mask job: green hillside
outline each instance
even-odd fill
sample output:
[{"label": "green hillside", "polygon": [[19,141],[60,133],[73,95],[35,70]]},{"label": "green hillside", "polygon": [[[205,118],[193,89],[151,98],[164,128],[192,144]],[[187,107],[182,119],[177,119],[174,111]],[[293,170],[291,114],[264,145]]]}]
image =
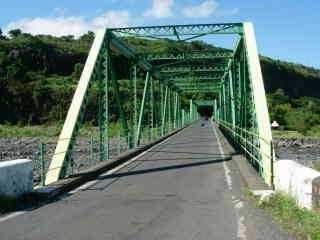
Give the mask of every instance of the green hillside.
[{"label": "green hillside", "polygon": [[[19,30],[10,31],[10,37],[6,37],[0,34],[0,123],[28,125],[54,122],[63,120],[84,64],[90,44],[94,38],[94,34],[90,32],[77,39],[72,36],[61,37],[43,36],[34,36],[23,33]],[[290,63],[272,59],[267,57],[261,57],[262,68],[266,89],[268,93],[269,107],[272,120],[276,120],[287,129],[295,129],[305,132],[320,128],[320,91],[318,91],[320,84],[320,70],[298,64]],[[156,40],[152,41],[132,38],[126,38],[126,42],[141,52],[170,53],[203,50],[214,50],[215,47],[200,41],[194,41],[190,43],[179,43],[169,40]],[[97,91],[94,85],[86,119],[95,122],[96,112],[96,101]],[[127,78],[129,64],[122,64],[116,66],[120,73],[120,78]],[[121,87],[124,95],[129,92],[128,83],[124,80]],[[129,108],[129,103],[125,106]]]}]

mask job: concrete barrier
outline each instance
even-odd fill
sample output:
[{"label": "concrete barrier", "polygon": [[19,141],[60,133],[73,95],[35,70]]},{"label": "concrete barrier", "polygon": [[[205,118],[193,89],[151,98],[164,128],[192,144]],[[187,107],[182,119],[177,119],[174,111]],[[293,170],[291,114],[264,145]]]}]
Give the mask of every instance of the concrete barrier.
[{"label": "concrete barrier", "polygon": [[0,196],[17,197],[21,196],[23,194],[31,192],[33,189],[33,165],[31,160],[25,159],[19,159],[17,160],[0,162]]},{"label": "concrete barrier", "polygon": [[277,191],[283,192],[287,194],[296,199],[298,205],[305,208],[310,209],[314,208],[315,199],[318,199],[316,195],[317,188],[315,187],[317,183],[316,179],[320,177],[320,172],[310,168],[304,166],[292,160],[278,160],[274,165],[274,173],[275,177],[274,182],[276,192]]}]

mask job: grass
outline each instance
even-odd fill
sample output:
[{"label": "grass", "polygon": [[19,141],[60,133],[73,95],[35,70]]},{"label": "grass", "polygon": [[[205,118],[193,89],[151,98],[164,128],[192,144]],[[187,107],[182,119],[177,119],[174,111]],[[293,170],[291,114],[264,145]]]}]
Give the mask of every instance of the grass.
[{"label": "grass", "polygon": [[297,131],[278,130],[272,130],[272,133],[273,137],[286,138],[305,138],[309,136],[304,135],[301,133]]},{"label": "grass", "polygon": [[286,138],[290,138],[288,139],[294,138],[292,139],[303,138],[320,138],[320,132],[319,128],[312,128],[312,129],[306,132],[307,133],[302,133],[298,131],[286,130],[272,130],[272,133],[273,137]]},{"label": "grass", "polygon": [[263,202],[260,207],[270,212],[279,223],[283,227],[290,232],[298,236],[307,239],[311,239],[307,237],[309,237],[313,240],[320,240],[320,212],[311,211],[304,209],[299,208],[296,203],[295,200],[283,194],[278,193],[268,201]]},{"label": "grass", "polygon": [[[62,128],[62,124],[42,125],[24,126],[14,125],[10,125],[0,125],[0,137],[58,137]],[[99,131],[98,127],[93,126],[89,124],[84,124],[82,128],[80,129],[79,136],[84,137],[88,137],[92,136],[97,137],[99,136]],[[109,133],[110,137],[118,135],[118,130],[120,127],[118,123],[112,123],[109,127]]]},{"label": "grass", "polygon": [[20,126],[14,125],[16,126],[6,125],[0,125],[0,137],[53,137],[58,136],[59,133],[61,129],[62,128],[58,125],[47,126],[43,125],[25,126]]},{"label": "grass", "polygon": [[314,164],[313,162],[312,168],[315,169],[315,170],[320,172],[320,163],[319,162],[315,162]]},{"label": "grass", "polygon": [[[62,128],[62,124],[43,125],[24,126],[4,124],[6,125],[0,125],[0,137],[58,137],[60,133]],[[90,137],[99,138],[99,128],[89,123],[85,123],[81,128],[78,137]],[[120,123],[109,123],[109,137],[119,137],[119,131],[121,128]],[[142,133],[141,134],[147,137],[148,133],[146,129],[142,129]],[[152,135],[156,137],[158,129],[154,128]]]}]

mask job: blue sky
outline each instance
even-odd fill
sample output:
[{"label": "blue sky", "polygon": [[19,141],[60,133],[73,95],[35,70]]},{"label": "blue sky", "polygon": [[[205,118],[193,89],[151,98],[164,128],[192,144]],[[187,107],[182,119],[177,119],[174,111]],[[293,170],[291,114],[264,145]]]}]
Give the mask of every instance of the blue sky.
[{"label": "blue sky", "polygon": [[232,0],[228,1],[224,0],[126,0],[67,0],[63,1],[45,0],[33,0],[25,1],[11,0],[1,2],[0,17],[0,26],[5,31],[17,27],[27,32],[61,35],[73,34],[79,35],[86,31],[104,27],[111,27],[141,25],[155,25],[172,24],[233,22],[252,21],[255,27],[259,50],[261,54],[275,58],[294,62],[320,68],[320,0],[305,0],[301,1],[293,0],[256,0],[240,1]]}]

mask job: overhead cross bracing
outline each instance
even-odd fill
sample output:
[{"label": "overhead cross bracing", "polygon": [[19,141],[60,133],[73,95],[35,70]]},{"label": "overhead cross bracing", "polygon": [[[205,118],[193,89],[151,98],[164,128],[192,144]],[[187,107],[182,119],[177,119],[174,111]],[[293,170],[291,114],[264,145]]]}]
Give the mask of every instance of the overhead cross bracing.
[{"label": "overhead cross bracing", "polygon": [[[132,148],[140,145],[142,132],[146,128],[150,129],[150,134],[163,135],[174,129],[180,128],[199,117],[195,100],[207,100],[214,101],[214,119],[224,131],[247,156],[249,160],[268,184],[272,184],[272,173],[273,153],[271,133],[262,76],[252,23],[224,23],[216,24],[178,25],[103,29],[97,32],[72,102],[51,163],[46,179],[47,184],[54,182],[66,176],[68,167],[73,160],[70,156],[83,118],[92,83],[97,82],[99,101],[98,117],[99,121],[99,151],[100,161],[109,160],[109,128],[110,120],[116,115],[119,119],[120,126],[128,144]],[[235,36],[237,43],[234,49],[229,49],[213,47],[196,51],[188,51],[171,53],[165,52],[149,52],[142,46],[129,44],[132,39],[138,38],[156,41],[175,41],[180,44],[184,44],[200,38],[218,34]],[[120,83],[120,79],[127,79],[131,90],[128,95],[131,112],[126,112],[124,98],[121,94],[122,89]],[[110,109],[110,100],[116,101],[117,109]],[[137,79],[143,84],[137,85]],[[113,115],[112,111],[118,112]],[[140,85],[142,89],[137,90]]]}]

